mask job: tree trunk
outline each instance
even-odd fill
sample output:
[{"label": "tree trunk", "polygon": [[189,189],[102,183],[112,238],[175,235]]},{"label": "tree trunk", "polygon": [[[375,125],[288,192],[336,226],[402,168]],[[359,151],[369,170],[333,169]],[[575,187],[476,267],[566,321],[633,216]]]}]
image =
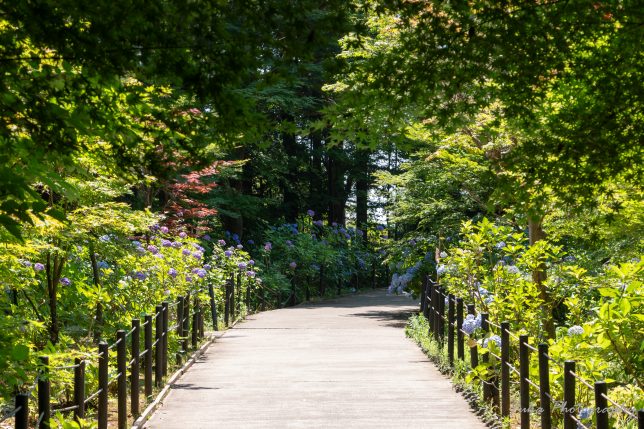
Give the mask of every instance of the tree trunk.
[{"label": "tree trunk", "polygon": [[[368,194],[371,182],[370,171],[370,152],[366,150],[362,149],[356,152],[356,163],[355,167],[356,175],[356,224],[357,228],[362,230],[366,233],[368,221]],[[363,237],[366,239],[366,235]]]},{"label": "tree trunk", "polygon": [[[89,251],[93,277],[93,282],[96,288],[100,289],[102,286],[99,269],[96,256],[94,243],[90,241],[89,246]],[[102,334],[103,318],[103,306],[101,302],[96,302],[95,319],[95,328],[93,334],[95,342],[99,342]]]},{"label": "tree trunk", "polygon": [[[546,276],[546,268],[543,264],[532,272],[532,279],[537,285],[540,292],[540,296],[544,303],[543,308],[543,328],[549,338],[555,338],[555,327],[553,313],[553,306],[545,284]],[[542,217],[538,217],[528,216],[529,241],[531,246],[547,237],[542,227]]]}]

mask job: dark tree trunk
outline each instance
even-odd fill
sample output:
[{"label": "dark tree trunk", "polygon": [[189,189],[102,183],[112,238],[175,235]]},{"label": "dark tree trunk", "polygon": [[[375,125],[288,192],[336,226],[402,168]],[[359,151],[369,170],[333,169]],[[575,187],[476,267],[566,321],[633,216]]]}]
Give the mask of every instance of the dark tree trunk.
[{"label": "dark tree trunk", "polygon": [[370,171],[370,152],[366,150],[362,149],[356,152],[355,164],[356,178],[356,227],[364,231],[367,231],[368,217],[368,194],[371,182]]},{"label": "dark tree trunk", "polygon": [[[552,303],[545,283],[546,277],[546,267],[542,264],[540,267],[532,272],[532,279],[537,285],[540,292],[540,296],[544,303],[543,308],[543,327],[549,338],[555,338],[555,327],[553,313],[553,303]],[[542,217],[535,217],[529,216],[528,224],[529,234],[529,241],[531,246],[541,240],[545,239],[546,235],[542,227]]]},{"label": "dark tree trunk", "polygon": [[[95,251],[95,246],[93,242],[90,242],[89,246],[90,260],[92,269],[93,279],[93,283],[97,288],[101,288],[102,286],[98,264]],[[96,302],[95,319],[95,326],[93,334],[94,339],[96,342],[100,341],[102,333],[103,321],[103,306],[101,302]]]}]

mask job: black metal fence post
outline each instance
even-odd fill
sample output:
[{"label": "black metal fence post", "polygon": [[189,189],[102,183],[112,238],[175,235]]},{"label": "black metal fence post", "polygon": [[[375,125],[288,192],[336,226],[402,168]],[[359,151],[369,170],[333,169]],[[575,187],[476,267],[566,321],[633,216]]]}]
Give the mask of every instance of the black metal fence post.
[{"label": "black metal fence post", "polygon": [[145,350],[144,361],[144,392],[146,397],[151,396],[153,392],[152,369],[153,364],[152,353],[152,316],[146,314],[144,317],[145,330],[144,328],[144,346]]},{"label": "black metal fence post", "polygon": [[640,409],[637,414],[638,416],[638,429],[644,429],[644,409]]},{"label": "black metal fence post", "polygon": [[162,305],[157,305],[155,308],[155,342],[154,353],[155,385],[159,388],[162,384],[162,339],[163,331],[162,312],[163,308]]},{"label": "black metal fence post", "polygon": [[18,393],[15,397],[15,408],[17,411],[15,415],[15,429],[28,429],[29,419],[29,393]]},{"label": "black metal fence post", "polygon": [[[176,331],[179,342],[181,345],[181,349],[183,349],[183,344],[184,344],[182,339],[184,335],[183,331],[184,307],[184,297],[179,295],[177,303],[177,322]],[[176,357],[176,361],[177,365],[181,365],[183,352],[185,350],[178,350]]]},{"label": "black metal fence post", "polygon": [[438,303],[438,309],[439,307],[438,316],[438,326],[439,328],[438,332],[439,334],[438,338],[442,348],[444,344],[445,340],[445,307],[446,291],[442,286],[439,290]]},{"label": "black metal fence post", "polygon": [[199,316],[198,315],[198,308],[195,304],[194,310],[192,316],[192,333],[191,331],[192,348],[195,349],[197,348],[198,340],[198,325],[199,327],[198,320]]},{"label": "black metal fence post", "polygon": [[463,310],[464,310],[463,303],[463,299],[459,297],[456,300],[456,321],[457,351],[457,355],[458,359],[464,361],[465,357],[464,348],[464,335],[462,331],[463,319],[464,319]]},{"label": "black metal fence post", "polygon": [[169,320],[169,304],[167,301],[163,301],[162,304],[163,313],[162,314],[163,331],[162,340],[162,372],[163,376],[167,376],[168,370],[168,334],[169,326],[168,328]]},{"label": "black metal fence post", "polygon": [[127,429],[127,355],[126,332],[123,330],[118,330],[116,335],[117,343],[117,403],[118,425],[119,429]]},{"label": "black metal fence post", "polygon": [[528,381],[529,377],[529,354],[528,341],[529,339],[527,335],[519,335],[519,362],[520,366],[519,370],[520,378],[520,401],[521,429],[529,429],[530,425],[530,391],[529,393],[530,385]]},{"label": "black metal fence post", "polygon": [[191,321],[190,314],[190,305],[191,295],[189,292],[184,298],[183,305],[184,303],[183,316],[183,349],[186,353],[189,349],[188,336],[190,332],[190,325]]},{"label": "black metal fence post", "polygon": [[420,310],[419,310],[421,314],[425,315],[426,303],[425,296],[426,296],[428,280],[427,275],[423,275],[422,278],[421,288],[420,293]]},{"label": "black metal fence post", "polygon": [[447,325],[448,333],[448,357],[449,365],[452,366],[454,365],[454,336],[455,314],[455,298],[453,294],[448,294],[448,321]]},{"label": "black metal fence post", "polygon": [[434,307],[435,303],[434,296],[434,284],[428,278],[427,296],[428,298],[426,306],[427,305],[429,328],[428,335],[433,335],[434,331],[435,331],[434,326],[434,314],[435,316]]},{"label": "black metal fence post", "polygon": [[607,392],[607,385],[605,381],[598,381],[594,383],[595,409],[595,414],[597,429],[609,429],[609,413],[608,402],[606,398]]},{"label": "black metal fence post", "polygon": [[575,370],[575,361],[564,361],[564,401],[563,405],[564,409],[564,429],[574,429],[578,426],[572,417],[576,417],[575,388],[575,378],[573,374]]},{"label": "black metal fence post", "polygon": [[[493,389],[491,388],[492,382],[491,377],[488,376],[483,382],[483,389],[482,387],[483,395],[483,399],[486,401],[491,401],[492,397]],[[486,337],[490,330],[488,321],[489,315],[485,312],[481,312],[481,329],[483,333],[484,337]],[[489,363],[490,359],[489,353],[484,353],[481,360],[485,363]],[[488,340],[488,348],[489,346],[489,338]]]},{"label": "black metal fence post", "polygon": [[231,281],[232,280],[228,279],[225,284],[224,297],[224,323],[226,327],[228,327],[230,323],[230,297],[231,293],[230,290],[231,286],[230,285]]},{"label": "black metal fence post", "polygon": [[74,411],[74,415],[77,421],[85,417],[85,371],[86,363],[84,359],[77,358],[75,359],[74,378],[74,403],[76,407]]},{"label": "black metal fence post", "polygon": [[[50,400],[51,384],[49,376],[49,356],[42,356],[39,358],[41,367],[39,371],[38,384],[38,412],[40,422],[38,427],[42,429],[46,428],[50,428],[50,421],[51,415]],[[76,388],[76,382],[75,384],[75,390]]]},{"label": "black metal fence post", "polygon": [[215,301],[214,288],[212,284],[208,285],[210,304],[211,316],[212,320],[213,328],[214,331],[218,331],[218,322],[216,302]]},{"label": "black metal fence post", "polygon": [[549,369],[548,348],[548,344],[540,343],[538,346],[538,351],[539,355],[538,359],[539,365],[539,385],[540,397],[541,419],[541,429],[551,429],[552,422],[551,421],[551,405],[550,390]]},{"label": "black metal fence post", "polygon": [[140,410],[139,403],[139,396],[140,384],[139,380],[140,374],[140,319],[132,319],[132,329],[131,352],[132,359],[131,360],[131,386],[130,388],[131,410],[132,415],[135,419],[139,414]]},{"label": "black metal fence post", "polygon": [[501,334],[501,417],[510,417],[510,370],[509,366],[510,352],[510,334],[509,336],[510,323],[506,321],[500,323],[501,329],[500,336]]},{"label": "black metal fence post", "polygon": [[108,382],[109,349],[107,342],[101,341],[98,346],[99,355],[98,364],[98,386],[99,390],[98,401],[98,429],[107,429],[108,423]]},{"label": "black metal fence post", "polygon": [[[475,345],[470,347],[470,362],[471,368],[475,368],[477,367],[479,363],[478,354],[478,344],[473,344]],[[475,305],[473,304],[468,304],[467,307],[468,314],[474,315],[475,313]]]}]

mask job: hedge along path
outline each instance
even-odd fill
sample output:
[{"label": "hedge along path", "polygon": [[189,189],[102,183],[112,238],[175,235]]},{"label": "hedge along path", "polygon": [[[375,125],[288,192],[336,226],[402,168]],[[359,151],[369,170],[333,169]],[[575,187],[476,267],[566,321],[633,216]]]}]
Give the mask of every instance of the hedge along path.
[{"label": "hedge along path", "polygon": [[413,342],[405,337],[404,328],[407,319],[418,307],[407,297],[387,296],[385,291],[376,291],[305,305],[255,314],[223,335],[173,387],[161,406],[146,425],[147,428],[314,428],[401,428],[412,427],[473,429],[485,427],[470,410],[467,403]]}]

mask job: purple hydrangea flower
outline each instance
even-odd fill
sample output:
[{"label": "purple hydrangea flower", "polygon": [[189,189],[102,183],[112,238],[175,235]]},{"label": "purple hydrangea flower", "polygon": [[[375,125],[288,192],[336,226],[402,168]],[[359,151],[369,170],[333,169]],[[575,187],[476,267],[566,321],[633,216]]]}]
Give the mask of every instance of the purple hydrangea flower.
[{"label": "purple hydrangea flower", "polygon": [[160,227],[160,232],[164,234],[166,234],[170,231],[169,230],[167,226],[164,226]]},{"label": "purple hydrangea flower", "polygon": [[332,227],[337,227],[338,225],[338,223],[336,222],[332,222]]},{"label": "purple hydrangea flower", "polygon": [[173,244],[172,241],[166,239],[162,239],[161,242],[162,246],[165,247],[172,247]]},{"label": "purple hydrangea flower", "polygon": [[203,278],[207,275],[207,274],[206,270],[202,269],[198,269],[196,273],[198,277]]},{"label": "purple hydrangea flower", "polygon": [[248,265],[252,266],[255,265],[255,261],[251,259],[251,260],[248,261]]},{"label": "purple hydrangea flower", "polygon": [[25,267],[31,267],[32,265],[31,261],[23,260],[19,262]]},{"label": "purple hydrangea flower", "polygon": [[207,234],[206,234],[201,238],[206,241],[211,241],[211,237]]},{"label": "purple hydrangea flower", "polygon": [[141,246],[141,242],[137,240],[134,240],[131,242],[134,246],[139,247]]},{"label": "purple hydrangea flower", "polygon": [[322,227],[323,225],[323,221],[321,220],[317,220],[313,222],[313,224],[319,227]]},{"label": "purple hydrangea flower", "polygon": [[289,267],[294,270],[297,266],[297,263],[293,261],[289,264]]},{"label": "purple hydrangea flower", "polygon": [[210,264],[206,264],[202,267],[206,270],[210,270],[211,269],[211,265]]},{"label": "purple hydrangea flower", "polygon": [[59,283],[63,285],[63,286],[67,286],[71,285],[71,280],[69,278],[65,277],[64,277],[59,280]]},{"label": "purple hydrangea flower", "polygon": [[158,253],[158,249],[157,247],[153,245],[149,245],[147,248],[148,251],[153,254],[157,254]]},{"label": "purple hydrangea flower", "polygon": [[182,253],[184,256],[188,256],[191,255],[191,251],[188,249],[183,249]]},{"label": "purple hydrangea flower", "polygon": [[224,253],[225,256],[227,257],[231,257],[233,253],[232,251],[228,250],[227,249]]},{"label": "purple hydrangea flower", "polygon": [[238,262],[238,268],[241,269],[245,269],[247,266],[248,265],[244,262],[240,262],[239,264]]},{"label": "purple hydrangea flower", "polygon": [[226,244],[225,240],[221,239],[217,241],[218,245],[223,246],[227,245]]},{"label": "purple hydrangea flower", "polygon": [[193,280],[192,276],[188,275],[186,275],[185,278],[186,282],[190,282],[189,283],[193,281]]},{"label": "purple hydrangea flower", "polygon": [[253,245],[255,244],[254,240],[251,239],[247,241],[248,245]]},{"label": "purple hydrangea flower", "polygon": [[173,278],[175,278],[178,274],[177,270],[173,268],[170,268],[168,271],[168,275],[172,277]]},{"label": "purple hydrangea flower", "polygon": [[384,226],[379,224],[379,226],[378,224],[376,228],[378,231],[382,231],[386,228]]},{"label": "purple hydrangea flower", "polygon": [[255,277],[256,273],[254,271],[250,270],[246,272],[246,276],[250,277],[252,277],[250,278]]},{"label": "purple hydrangea flower", "polygon": [[316,213],[312,210],[310,209],[308,210],[307,211],[307,215],[313,217],[315,214]]},{"label": "purple hydrangea flower", "polygon": [[285,242],[287,246],[292,247],[293,245],[292,241],[290,240],[288,240]]},{"label": "purple hydrangea flower", "polygon": [[37,272],[41,271],[45,269],[45,266],[41,263],[35,263],[33,266],[34,270]]},{"label": "purple hydrangea flower", "polygon": [[138,270],[135,274],[135,277],[138,279],[143,281],[143,280],[147,279],[148,276],[147,273],[139,271]]},{"label": "purple hydrangea flower", "polygon": [[142,254],[146,252],[146,250],[141,246],[140,246],[136,248],[137,252],[141,253]]},{"label": "purple hydrangea flower", "polygon": [[270,251],[272,248],[272,244],[271,242],[267,242],[266,244],[265,242],[264,249],[266,251]]},{"label": "purple hydrangea flower", "polygon": [[181,238],[185,238],[187,237],[187,233],[183,231],[179,233],[179,237]]},{"label": "purple hydrangea flower", "polygon": [[241,244],[239,244],[235,247],[240,250],[243,249],[243,245]]},{"label": "purple hydrangea flower", "polygon": [[172,243],[172,247],[177,249],[182,247],[183,244],[181,243],[182,242],[176,241]]},{"label": "purple hydrangea flower", "polygon": [[203,255],[203,253],[199,251],[195,251],[197,252],[193,252],[192,255],[195,259],[202,259]]}]

